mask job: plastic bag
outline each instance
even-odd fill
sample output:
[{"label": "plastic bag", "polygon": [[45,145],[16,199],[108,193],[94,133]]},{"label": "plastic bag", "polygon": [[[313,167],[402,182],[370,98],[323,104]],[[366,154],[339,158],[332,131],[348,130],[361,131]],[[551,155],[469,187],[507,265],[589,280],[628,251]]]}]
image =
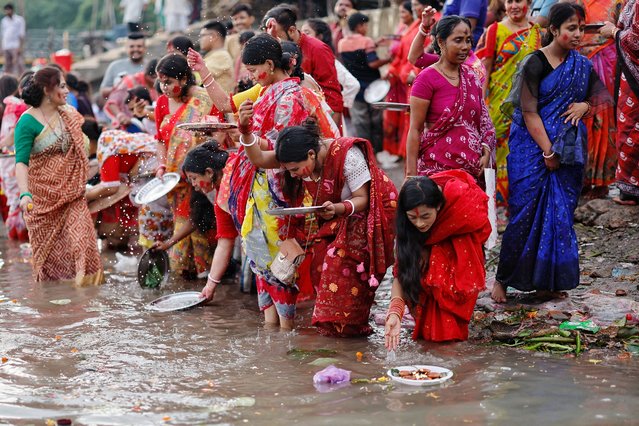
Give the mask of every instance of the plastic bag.
[{"label": "plastic bag", "polygon": [[486,249],[490,250],[496,245],[498,236],[497,225],[496,202],[495,198],[496,186],[496,171],[492,168],[484,168],[484,175],[486,186],[486,193],[489,198],[488,201],[488,216],[492,230],[490,235],[485,244]]},{"label": "plastic bag", "polygon": [[579,330],[591,332],[596,334],[601,328],[595,324],[591,319],[586,321],[580,321],[582,322],[574,321],[566,321],[559,325],[559,329],[564,330]]},{"label": "plastic bag", "polygon": [[322,370],[316,373],[313,378],[313,384],[337,384],[346,382],[350,382],[351,371],[338,368],[333,365],[329,365],[329,366]]}]

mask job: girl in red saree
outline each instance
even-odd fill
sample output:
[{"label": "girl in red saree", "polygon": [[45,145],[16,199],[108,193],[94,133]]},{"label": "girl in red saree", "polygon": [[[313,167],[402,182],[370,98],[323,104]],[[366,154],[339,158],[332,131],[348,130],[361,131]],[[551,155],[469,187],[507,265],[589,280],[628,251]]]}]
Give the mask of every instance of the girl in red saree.
[{"label": "girl in red saree", "polygon": [[490,162],[495,149],[495,131],[483,98],[481,84],[475,72],[465,62],[470,52],[472,37],[468,20],[457,16],[446,16],[438,22],[435,31],[433,46],[440,58],[436,63],[422,71],[413,84],[410,100],[410,125],[407,142],[406,175],[411,176],[418,175],[428,175],[441,171],[455,169],[463,169],[477,179]]},{"label": "girl in red saree", "polygon": [[364,139],[348,138],[321,140],[314,123],[308,122],[301,126],[289,127],[280,132],[275,152],[263,152],[254,146],[246,148],[250,158],[267,167],[281,167],[285,169],[284,193],[295,205],[302,205],[305,193],[312,197],[311,204],[323,206],[323,210],[316,216],[318,231],[310,236],[303,216],[291,221],[289,233],[299,240],[311,258],[311,275],[317,296],[312,321],[322,335],[345,337],[368,335],[372,331],[368,319],[376,288],[393,260],[393,245],[394,235],[392,222],[396,205],[397,193],[393,183],[377,166],[371,144]]},{"label": "girl in red saree", "polygon": [[[255,274],[258,291],[258,302],[267,323],[278,324],[287,330],[293,327],[298,289],[280,282],[270,271],[271,264],[278,252],[280,240],[286,239],[288,228],[281,219],[262,213],[268,208],[288,206],[288,201],[282,192],[281,184],[282,178],[280,170],[269,170],[248,157],[245,148],[253,147],[271,152],[275,149],[279,132],[287,127],[301,124],[309,116],[317,120],[322,136],[332,138],[339,134],[338,129],[320,100],[311,90],[300,86],[301,69],[297,66],[299,57],[283,52],[279,41],[266,34],[261,34],[248,41],[242,53],[242,61],[261,87],[258,98],[246,97],[239,109],[239,125],[242,135],[240,141],[244,147],[235,158],[229,161],[229,178],[222,182],[220,190],[226,194],[226,202],[235,224],[242,238],[243,247]],[[230,97],[221,90],[215,81],[211,80],[208,86],[209,95],[224,112],[236,109],[238,95]],[[189,60],[195,70],[202,70],[203,81],[208,81],[208,75],[197,52],[189,51]]]},{"label": "girl in red saree", "polygon": [[616,38],[618,55],[621,67],[620,90],[617,104],[618,112],[618,117],[616,141],[619,158],[616,173],[616,185],[620,191],[620,196],[615,201],[622,204],[639,205],[639,73],[639,3],[635,0],[629,0],[622,11],[619,22],[619,29],[614,31],[613,37]]},{"label": "girl in red saree", "polygon": [[[185,58],[178,54],[169,54],[161,59],[157,67],[157,74],[164,94],[158,98],[155,115],[158,132],[158,152],[159,166],[155,176],[161,177],[165,172],[180,172],[187,152],[198,143],[191,132],[176,128],[179,123],[200,122],[207,115],[218,114],[205,89],[195,86],[195,80]],[[171,253],[171,269],[190,277],[197,276],[206,277],[212,251],[206,236],[196,230],[175,245]],[[183,228],[189,226],[189,214],[190,186],[184,181],[178,184],[168,195],[174,218],[174,234],[181,234]],[[195,263],[193,259],[197,256],[208,261]]]},{"label": "girl in red saree", "polygon": [[468,173],[460,170],[452,170],[433,174],[429,177],[416,177],[408,179],[400,191],[397,213],[397,231],[395,277],[391,292],[391,304],[386,318],[385,337],[387,350],[393,350],[398,346],[402,315],[407,304],[416,322],[412,337],[438,342],[466,340],[468,336],[468,327],[479,292],[485,287],[485,275],[483,245],[491,231],[487,210],[487,196]]}]

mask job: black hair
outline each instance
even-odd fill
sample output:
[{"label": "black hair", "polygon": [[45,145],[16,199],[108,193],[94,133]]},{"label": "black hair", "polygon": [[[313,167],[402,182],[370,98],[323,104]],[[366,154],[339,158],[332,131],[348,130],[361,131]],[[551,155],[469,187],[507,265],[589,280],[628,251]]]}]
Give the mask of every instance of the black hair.
[{"label": "black hair", "polygon": [[400,190],[396,218],[396,254],[398,274],[397,278],[402,288],[405,298],[414,304],[418,303],[420,294],[422,290],[421,280],[424,270],[428,268],[429,256],[423,257],[424,244],[428,236],[428,232],[424,233],[420,232],[409,220],[406,213],[422,205],[432,208],[440,208],[445,201],[442,193],[438,186],[429,178],[425,176],[420,176],[408,179]]},{"label": "black hair", "polygon": [[[185,158],[182,168],[183,172],[189,172],[204,175],[207,169],[212,169],[214,173],[214,181],[220,177],[228,159],[228,152],[221,148],[217,141],[213,140],[208,141],[195,147],[188,152]],[[205,232],[216,227],[213,206],[206,195],[192,189],[190,199],[190,220],[200,232]]]},{"label": "black hair", "polygon": [[77,89],[76,89],[79,93],[83,93],[88,94],[90,90],[90,87],[88,83],[84,80],[79,80],[77,85]]},{"label": "black hair", "polygon": [[270,9],[265,15],[262,21],[262,27],[265,27],[269,19],[274,18],[277,23],[282,27],[285,32],[288,32],[289,28],[296,25],[297,17],[297,11],[294,5],[287,4],[282,4],[277,6]]},{"label": "black hair", "polygon": [[71,73],[67,73],[65,77],[65,80],[69,88],[77,91],[79,80],[75,74]]},{"label": "black hair", "polygon": [[283,53],[285,54],[288,53],[291,57],[291,59],[296,59],[295,67],[288,73],[292,77],[296,77],[300,79],[300,81],[304,80],[304,72],[301,65],[303,61],[303,56],[301,50],[297,44],[293,42],[289,41],[283,41],[281,44]]},{"label": "black hair", "polygon": [[571,3],[555,3],[550,9],[548,18],[549,22],[548,28],[542,42],[542,46],[548,46],[554,39],[551,29],[559,30],[562,24],[571,18],[576,15],[581,19],[585,19],[585,11],[582,6]]},{"label": "black hair", "polygon": [[142,100],[146,100],[150,106],[153,102],[149,92],[147,88],[139,85],[132,88],[127,91],[127,97],[125,103],[127,104],[135,98]]},{"label": "black hair", "polygon": [[331,30],[329,26],[324,20],[316,18],[310,18],[306,22],[313,30],[316,34],[316,37],[330,47],[335,54],[333,43],[332,34]]},{"label": "black hair", "polygon": [[[409,0],[408,0],[401,3],[401,7],[408,11],[408,12],[412,14],[412,2]],[[421,17],[418,18],[421,19]]]},{"label": "black hair", "polygon": [[46,66],[29,77],[22,91],[22,99],[29,105],[36,108],[40,106],[45,96],[45,89],[51,90],[52,89],[60,84],[63,78],[62,73],[58,68],[50,66]]},{"label": "black hair", "polygon": [[[313,118],[307,118],[302,125],[284,128],[278,135],[275,153],[277,161],[281,163],[301,162],[307,160],[309,151],[314,151],[317,155],[320,150],[320,136],[317,124]],[[303,194],[303,184],[301,180],[290,175],[289,171],[283,173],[284,178],[283,187],[284,194],[292,200],[296,199]]]},{"label": "black hair", "polygon": [[182,99],[187,97],[190,87],[195,85],[196,83],[195,79],[185,57],[176,53],[172,53],[164,56],[158,63],[156,70],[157,75],[161,74],[174,79],[179,80],[186,78],[186,83],[182,90],[181,95]]},{"label": "black hair", "polygon": [[[470,22],[467,18],[455,15],[444,16],[439,22],[437,22],[434,26],[431,33],[433,36],[432,47],[436,54],[441,56],[441,48],[438,42],[440,39],[444,41],[451,35],[456,27],[461,23],[465,23],[470,28],[472,28]],[[417,18],[421,20],[421,17]]]},{"label": "black hair", "polygon": [[155,78],[157,75],[156,69],[159,61],[157,58],[154,58],[149,61],[145,68],[145,75],[151,77]]},{"label": "black hair", "polygon": [[97,141],[102,133],[102,128],[95,119],[90,118],[86,118],[82,126],[82,132],[92,141]]},{"label": "black hair", "polygon": [[291,54],[283,52],[281,45],[278,40],[267,34],[263,33],[253,37],[247,42],[242,51],[242,62],[246,65],[259,65],[264,64],[267,60],[271,60],[276,68],[289,72],[291,67]]},{"label": "black hair", "polygon": [[127,38],[130,40],[136,40],[145,39],[145,37],[144,33],[140,32],[132,32],[128,34]]},{"label": "black hair", "polygon": [[369,22],[369,18],[365,14],[358,12],[354,12],[356,13],[353,13],[349,16],[347,21],[348,27],[351,31],[355,31],[357,27],[361,24],[367,23]]},{"label": "black hair", "polygon": [[247,31],[243,31],[239,36],[239,41],[240,45],[243,45],[255,36],[255,32],[251,30],[245,30]]},{"label": "black hair", "polygon": [[31,77],[36,73],[32,71],[27,71],[21,75],[19,82],[19,92],[21,99],[22,97],[22,92],[27,85],[30,81]]},{"label": "black hair", "polygon": [[14,5],[12,3],[9,3],[5,4],[5,5],[3,9],[5,10],[10,9],[13,11],[14,9]]},{"label": "black hair", "polygon": [[209,21],[203,25],[203,29],[215,31],[219,33],[222,39],[225,39],[227,35],[227,27],[222,22],[218,21]]},{"label": "black hair", "polygon": [[0,77],[0,104],[3,99],[9,96],[16,94],[18,90],[19,84],[18,80],[13,75],[5,74]]},{"label": "black hair", "polygon": [[171,46],[176,50],[181,53],[185,56],[188,54],[189,48],[193,50],[195,46],[189,37],[180,35],[179,35],[170,39],[166,45]]},{"label": "black hair", "polygon": [[249,16],[253,16],[253,12],[252,7],[248,4],[244,3],[240,3],[233,6],[233,7],[230,12],[231,17],[236,15],[242,12],[246,12]]}]

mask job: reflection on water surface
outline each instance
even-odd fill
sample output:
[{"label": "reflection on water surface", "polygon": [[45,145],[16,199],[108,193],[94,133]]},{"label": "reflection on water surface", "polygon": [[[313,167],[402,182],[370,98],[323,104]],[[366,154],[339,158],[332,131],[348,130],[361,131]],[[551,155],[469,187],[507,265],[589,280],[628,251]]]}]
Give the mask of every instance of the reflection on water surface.
[{"label": "reflection on water surface", "polygon": [[[446,384],[427,388],[373,384],[350,385],[324,394],[313,388],[312,377],[330,357],[341,368],[352,370],[352,378],[380,378],[388,368],[381,329],[367,339],[338,340],[320,337],[309,327],[311,306],[308,302],[300,307],[300,326],[295,332],[285,333],[263,327],[254,297],[240,293],[235,283],[219,287],[214,305],[185,312],[157,313],[144,310],[145,304],[165,293],[199,289],[201,284],[173,281],[159,291],[140,289],[134,275],[113,272],[114,254],[108,254],[108,283],[99,288],[76,289],[64,284],[37,285],[30,278],[30,266],[22,262],[17,245],[2,239],[0,249],[4,263],[0,272],[0,356],[7,359],[0,366],[0,421],[10,424],[41,424],[41,418],[72,418],[76,424],[275,424],[282,421],[307,425],[448,424],[534,424],[632,424],[637,422],[639,389],[639,366],[636,360],[603,359],[591,352],[576,360],[464,343],[440,345],[409,342],[407,333],[393,365],[430,364],[454,369],[455,377]],[[388,298],[388,288],[377,292],[382,305]],[[333,351],[308,353],[291,349],[328,349]],[[364,353],[363,362],[355,360],[358,350]]]}]

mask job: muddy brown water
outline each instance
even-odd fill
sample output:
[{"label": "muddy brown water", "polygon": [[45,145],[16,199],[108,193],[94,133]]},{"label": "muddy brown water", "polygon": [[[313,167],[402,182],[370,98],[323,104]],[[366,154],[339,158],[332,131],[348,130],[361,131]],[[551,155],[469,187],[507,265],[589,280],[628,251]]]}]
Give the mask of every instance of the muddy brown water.
[{"label": "muddy brown water", "polygon": [[[637,424],[639,393],[639,363],[635,360],[606,359],[586,353],[577,360],[468,343],[432,344],[410,341],[406,330],[395,363],[387,363],[381,327],[367,339],[334,339],[318,336],[310,326],[311,303],[304,303],[299,309],[299,328],[291,333],[265,328],[254,296],[242,294],[236,282],[221,286],[212,305],[183,312],[157,313],[146,310],[145,303],[170,292],[200,289],[201,284],[173,280],[159,290],[140,289],[133,273],[115,272],[113,253],[104,253],[108,282],[99,288],[76,289],[61,283],[35,284],[30,276],[30,264],[24,263],[17,244],[0,239],[3,265],[0,271],[0,369],[0,424],[44,424],[45,419],[71,418],[76,425],[238,424],[373,425],[382,424],[512,424]],[[328,392],[320,392],[312,385],[313,374],[324,367],[310,364],[325,355],[302,357],[286,354],[292,349],[321,349],[334,350],[335,365],[352,371],[352,378],[381,377],[390,366],[424,364],[443,366],[454,370],[454,378],[442,385],[422,388],[384,384],[353,384]],[[378,291],[377,313],[385,308],[389,290],[385,286]],[[51,304],[51,300],[70,299],[67,305]],[[362,363],[356,360],[358,350],[364,354]]]}]

